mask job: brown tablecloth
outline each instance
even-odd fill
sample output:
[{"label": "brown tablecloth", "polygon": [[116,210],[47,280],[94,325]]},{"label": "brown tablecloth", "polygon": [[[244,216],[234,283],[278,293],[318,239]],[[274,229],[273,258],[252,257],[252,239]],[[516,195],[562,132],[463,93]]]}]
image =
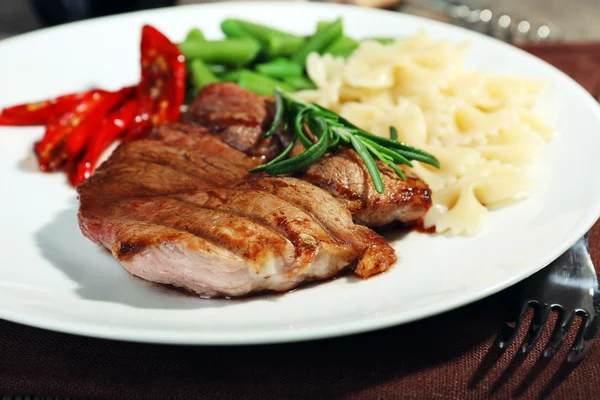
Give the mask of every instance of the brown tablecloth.
[{"label": "brown tablecloth", "polygon": [[[58,396],[100,399],[282,399],[287,398],[310,399],[332,398],[367,399],[432,399],[539,398],[542,394],[557,399],[583,399],[600,398],[600,347],[596,346],[585,360],[573,369],[562,362],[573,336],[568,339],[558,356],[548,363],[540,357],[541,345],[525,358],[517,354],[517,344],[499,357],[494,341],[503,319],[506,305],[514,287],[479,302],[445,314],[410,324],[370,333],[334,339],[291,344],[233,347],[171,346],[129,343],[94,339],[51,332],[0,321],[0,394]],[[600,54],[595,45],[587,45],[586,50],[573,50],[569,47],[527,49],[557,64],[594,93],[599,88],[600,68],[589,66]],[[600,222],[592,231],[590,241],[592,256],[596,265],[600,267]]]}]

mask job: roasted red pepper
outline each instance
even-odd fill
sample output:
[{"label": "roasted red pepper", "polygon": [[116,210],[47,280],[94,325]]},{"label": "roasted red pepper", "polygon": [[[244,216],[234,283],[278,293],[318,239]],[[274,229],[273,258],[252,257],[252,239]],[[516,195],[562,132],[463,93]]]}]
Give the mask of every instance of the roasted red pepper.
[{"label": "roasted red pepper", "polygon": [[42,140],[35,144],[34,149],[38,159],[39,166],[42,171],[52,171],[63,167],[68,161],[72,161],[79,153],[92,131],[110,109],[116,106],[128,96],[132,94],[134,89],[130,86],[117,92],[96,91],[85,94],[81,101],[60,117],[50,121],[46,126],[46,132]]},{"label": "roasted red pepper", "polygon": [[120,106],[135,93],[135,88],[131,86],[122,89],[116,92],[109,93],[95,111],[92,112],[70,136],[66,138],[65,149],[66,156],[68,154],[67,162],[71,162],[79,156],[89,138],[96,135],[98,128],[102,121],[112,109]]},{"label": "roasted red pepper", "polygon": [[43,138],[33,146],[41,170],[46,171],[62,170],[69,173],[69,180],[74,185],[81,183],[93,173],[94,167],[102,153],[113,141],[120,137],[125,141],[139,139],[147,136],[152,128],[166,121],[177,121],[180,116],[180,110],[184,100],[186,72],[185,60],[178,47],[159,31],[146,24],[142,30],[141,53],[141,79],[138,85],[124,88],[116,92],[101,90],[93,90],[61,96],[41,102],[20,105],[4,109],[0,114],[0,125],[45,125],[46,130]]},{"label": "roasted red pepper", "polygon": [[84,98],[85,96],[97,91],[94,90],[90,91],[64,95],[54,98],[38,102],[18,105],[3,109],[0,115],[0,125],[24,126],[39,125],[44,125],[54,118],[57,118],[70,110]]},{"label": "roasted red pepper", "polygon": [[64,140],[74,129],[78,127],[84,118],[89,114],[104,100],[107,93],[106,91],[89,92],[71,109],[64,114],[49,121],[46,125],[46,131],[43,138],[34,144],[34,150],[36,154],[40,168],[44,171],[54,170],[62,165],[62,163],[53,162],[61,152],[65,144]]},{"label": "roasted red pepper", "polygon": [[175,121],[179,119],[181,106],[184,100],[186,71],[185,60],[178,47],[159,31],[149,25],[145,25],[142,30],[141,51],[141,65],[142,77],[138,87],[137,94],[139,106],[133,125],[126,135],[125,140],[133,140],[147,136],[153,126],[159,125],[165,121]]},{"label": "roasted red pepper", "polygon": [[90,138],[82,157],[69,173],[69,180],[71,185],[76,186],[87,179],[94,171],[97,161],[105,150],[126,130],[127,130],[133,121],[138,107],[137,101],[135,98],[127,101],[124,105],[110,113],[107,117],[104,118],[101,124]]}]

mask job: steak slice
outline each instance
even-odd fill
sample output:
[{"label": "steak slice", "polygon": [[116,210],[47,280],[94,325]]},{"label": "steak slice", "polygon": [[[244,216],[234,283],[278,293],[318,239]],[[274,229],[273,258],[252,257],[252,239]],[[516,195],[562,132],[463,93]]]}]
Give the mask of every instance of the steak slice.
[{"label": "steak slice", "polygon": [[359,277],[368,277],[386,270],[395,262],[394,251],[382,237],[365,227],[354,224],[348,210],[327,192],[306,182],[290,177],[262,177],[258,174],[249,176],[248,169],[260,162],[221,142],[213,135],[194,135],[183,133],[175,125],[165,125],[149,139],[121,144],[88,180],[78,187],[80,198],[79,221],[82,232],[89,239],[110,250],[115,258],[132,274],[150,281],[182,287],[204,297],[241,296],[252,292],[290,290],[303,282],[335,276],[345,269],[353,267]]},{"label": "steak slice", "polygon": [[264,139],[264,133],[273,120],[274,108],[273,102],[266,97],[248,91],[233,83],[216,83],[208,85],[202,89],[187,111],[181,118],[182,122],[197,124],[205,128],[212,134],[218,135],[222,141],[239,150],[253,156],[262,156],[270,159],[276,156],[282,150],[277,135]]},{"label": "steak slice", "polygon": [[154,133],[154,138],[122,143],[112,154],[95,172],[90,179],[79,186],[77,190],[84,201],[88,196],[91,200],[136,196],[148,196],[183,192],[200,188],[230,185],[247,180],[250,176],[249,169],[259,164],[260,160],[249,157],[245,154],[232,148],[212,135],[189,135],[180,130],[180,124],[165,124]]},{"label": "steak slice", "polygon": [[377,162],[386,190],[381,194],[377,193],[370,176],[363,161],[356,152],[348,149],[341,150],[324,158],[309,166],[301,178],[329,191],[351,212],[356,222],[372,227],[380,227],[397,221],[407,225],[417,222],[424,216],[431,206],[431,192],[427,184],[419,178],[408,168],[402,168],[407,180],[402,180],[390,167],[379,161]]}]

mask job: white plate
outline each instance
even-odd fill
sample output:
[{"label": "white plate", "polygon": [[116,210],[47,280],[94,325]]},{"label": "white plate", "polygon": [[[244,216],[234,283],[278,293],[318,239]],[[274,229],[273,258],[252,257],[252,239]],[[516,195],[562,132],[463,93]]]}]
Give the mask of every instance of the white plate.
[{"label": "white plate", "polygon": [[76,219],[78,204],[74,190],[65,184],[65,176],[38,173],[31,150],[33,142],[44,134],[42,128],[0,128],[0,174],[3,194],[0,199],[0,239],[4,246],[0,256],[0,318],[58,331],[123,340],[168,343],[207,344],[265,343],[312,339],[359,332],[404,323],[455,308],[501,290],[541,269],[574,243],[595,222],[600,213],[600,156],[600,107],[580,86],[551,66],[508,45],[457,27],[395,13],[334,5],[307,3],[226,3],[155,10],[77,23],[33,33],[0,42],[0,107],[82,89],[94,85],[114,89],[137,82],[140,29],[145,22],[153,24],[175,41],[180,41],[191,27],[199,25],[210,38],[219,35],[219,24],[225,17],[238,17],[270,23],[300,34],[310,32],[318,20],[343,16],[347,32],[353,36],[395,36],[411,34],[423,27],[436,39],[473,42],[468,64],[489,72],[512,74],[547,79],[551,86],[539,109],[561,134],[560,139],[548,146],[543,156],[546,173],[538,193],[522,204],[491,213],[488,228],[476,238],[432,236],[415,232],[400,235],[393,242],[401,261],[390,273],[362,282],[349,277],[311,286],[286,294],[239,300],[204,300],[183,296],[131,277],[114,259],[81,236]]}]

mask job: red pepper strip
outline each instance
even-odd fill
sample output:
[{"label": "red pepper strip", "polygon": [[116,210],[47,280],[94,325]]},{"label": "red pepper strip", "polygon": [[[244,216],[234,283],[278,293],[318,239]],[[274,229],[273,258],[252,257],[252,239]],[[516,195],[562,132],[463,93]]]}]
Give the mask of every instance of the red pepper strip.
[{"label": "red pepper strip", "polygon": [[60,116],[70,110],[88,94],[97,91],[94,90],[90,91],[68,94],[38,102],[18,105],[9,107],[2,110],[0,114],[0,125],[23,126],[40,125],[44,125],[52,119]]},{"label": "red pepper strip", "polygon": [[149,134],[151,127],[151,120],[150,122],[151,115],[154,111],[155,102],[148,96],[140,96],[138,89],[137,101],[138,99],[138,104],[134,120],[123,141],[137,140],[145,137]]},{"label": "red pepper strip", "polygon": [[92,134],[97,131],[98,127],[109,111],[120,105],[134,94],[135,88],[132,86],[128,86],[116,92],[109,93],[101,104],[89,115],[85,119],[67,138],[63,152],[67,159],[68,164],[78,157]]},{"label": "red pepper strip", "polygon": [[159,104],[156,115],[158,115],[159,120],[153,125],[157,125],[165,120],[172,121],[178,120],[180,115],[180,109],[185,97],[185,87],[186,71],[185,58],[180,51],[178,46],[173,43],[162,33],[150,25],[145,25],[142,30],[142,60],[141,58],[143,73],[147,71],[146,77],[154,80],[162,95],[158,95]]},{"label": "red pepper strip", "polygon": [[134,98],[127,101],[124,105],[110,113],[107,117],[104,118],[96,133],[89,140],[82,158],[69,173],[69,180],[72,186],[77,186],[91,176],[94,171],[96,163],[102,154],[108,147],[112,143],[129,127],[134,120],[138,105],[137,100]]},{"label": "red pepper strip", "polygon": [[49,122],[46,127],[46,132],[42,140],[36,143],[34,147],[41,171],[51,171],[63,167],[68,161],[72,161],[78,155],[91,131],[112,108],[132,93],[134,87],[128,87],[116,92],[103,91],[86,95],[76,106],[61,117]]},{"label": "red pepper strip", "polygon": [[64,139],[82,122],[83,118],[94,110],[104,99],[109,92],[104,91],[86,93],[78,104],[75,105],[68,111],[62,115],[51,119],[46,125],[46,131],[43,138],[34,144],[34,150],[37,157],[39,166],[42,171],[49,171],[57,168],[60,166],[53,162],[64,146]]},{"label": "red pepper strip", "polygon": [[180,108],[184,101],[186,72],[185,67],[185,60],[177,46],[159,31],[149,25],[145,25],[142,30],[141,53],[141,63],[142,77],[138,89],[139,109],[134,124],[126,136],[124,140],[134,140],[148,135],[152,127],[160,125],[163,121],[178,121],[180,114]]},{"label": "red pepper strip", "polygon": [[186,68],[185,57],[179,52],[179,48],[175,45],[173,45],[177,53],[177,55],[172,63],[171,68],[173,71],[174,83],[175,89],[170,103],[169,112],[167,116],[167,120],[172,122],[180,120],[181,107],[183,104],[185,99],[186,85],[186,75],[187,77]]}]

